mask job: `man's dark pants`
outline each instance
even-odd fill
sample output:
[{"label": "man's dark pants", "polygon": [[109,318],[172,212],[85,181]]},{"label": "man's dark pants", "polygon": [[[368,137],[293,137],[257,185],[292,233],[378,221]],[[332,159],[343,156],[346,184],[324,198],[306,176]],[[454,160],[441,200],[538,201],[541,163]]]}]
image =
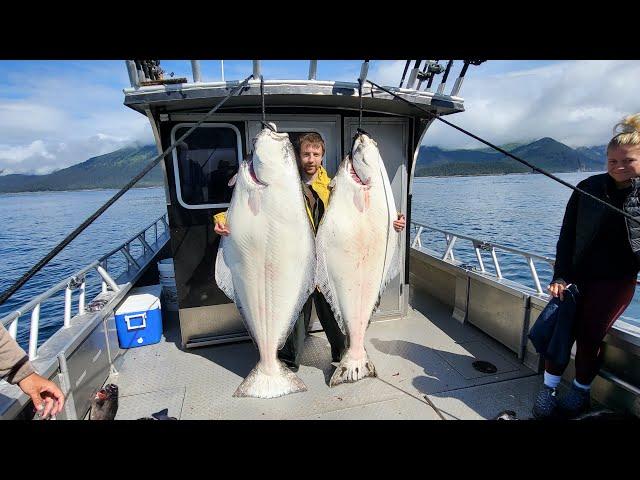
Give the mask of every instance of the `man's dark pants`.
[{"label": "man's dark pants", "polygon": [[286,363],[290,365],[298,366],[311,318],[312,306],[312,300],[314,301],[318,318],[323,328],[331,347],[331,352],[333,361],[339,361],[342,354],[346,348],[347,338],[341,331],[330,307],[323,295],[317,290],[315,290],[303,307],[301,316],[297,321],[283,348],[278,353],[278,357]]}]

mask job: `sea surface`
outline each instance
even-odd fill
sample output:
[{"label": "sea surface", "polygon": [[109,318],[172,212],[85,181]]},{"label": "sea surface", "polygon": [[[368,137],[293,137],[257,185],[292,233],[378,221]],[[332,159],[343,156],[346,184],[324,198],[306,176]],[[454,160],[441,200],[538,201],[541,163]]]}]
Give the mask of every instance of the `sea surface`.
[{"label": "sea surface", "polygon": [[[414,182],[412,220],[441,229],[546,256],[553,257],[565,206],[571,193],[569,189],[541,175],[514,174],[497,176],[417,178]],[[80,191],[0,194],[0,292],[6,289],[114,194],[116,190]],[[164,188],[131,189],[0,308],[0,318],[127,240],[166,211]],[[60,293],[42,304],[39,345],[62,326],[64,295]],[[523,257],[497,251],[503,277],[534,287],[529,267]],[[455,258],[476,266],[477,261],[470,242],[459,239],[454,248]],[[444,235],[425,231],[421,237],[423,245],[443,254],[446,247]],[[28,313],[19,321],[18,341],[25,348],[28,341],[30,317]],[[622,316],[640,326],[640,294]],[[100,280],[95,273],[87,277],[87,303],[100,291]],[[551,270],[545,262],[535,261],[543,288],[551,279]],[[557,174],[562,179],[574,185],[593,173]],[[124,257],[120,255],[110,265],[109,271],[115,276],[126,268]],[[490,255],[486,251],[483,258],[487,270],[494,271]],[[74,295],[73,314],[78,310]],[[154,233],[149,231],[147,241]]]}]

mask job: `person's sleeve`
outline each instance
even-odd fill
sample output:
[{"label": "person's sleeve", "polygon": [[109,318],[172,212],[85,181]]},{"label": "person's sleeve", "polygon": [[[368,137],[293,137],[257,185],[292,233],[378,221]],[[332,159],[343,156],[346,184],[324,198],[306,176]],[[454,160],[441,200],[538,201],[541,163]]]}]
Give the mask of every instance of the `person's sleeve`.
[{"label": "person's sleeve", "polygon": [[552,282],[561,281],[568,283],[568,279],[572,277],[572,260],[575,246],[576,234],[576,225],[578,202],[578,192],[574,191],[571,196],[567,204],[559,237],[556,247],[556,257]]},{"label": "person's sleeve", "polygon": [[35,372],[35,371],[25,352],[10,335],[4,326],[0,325],[0,378],[5,380],[11,384],[16,384]]}]

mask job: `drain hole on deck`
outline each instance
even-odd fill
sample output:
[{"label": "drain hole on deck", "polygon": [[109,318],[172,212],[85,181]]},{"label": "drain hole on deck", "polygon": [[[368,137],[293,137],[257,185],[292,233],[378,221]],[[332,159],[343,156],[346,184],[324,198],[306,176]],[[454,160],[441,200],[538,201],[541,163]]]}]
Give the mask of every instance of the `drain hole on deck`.
[{"label": "drain hole on deck", "polygon": [[497,371],[497,367],[491,363],[487,361],[475,361],[472,365],[474,369],[475,369],[483,373],[489,373],[489,374],[498,372]]}]

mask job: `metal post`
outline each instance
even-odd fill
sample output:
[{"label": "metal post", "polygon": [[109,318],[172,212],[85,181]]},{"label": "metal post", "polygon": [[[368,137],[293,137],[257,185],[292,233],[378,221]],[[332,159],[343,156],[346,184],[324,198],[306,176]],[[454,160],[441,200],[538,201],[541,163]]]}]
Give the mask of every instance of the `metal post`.
[{"label": "metal post", "polygon": [[114,292],[116,292],[120,290],[120,288],[115,282],[105,269],[103,269],[99,264],[96,268],[98,272],[103,279],[109,286]]},{"label": "metal post", "polygon": [[68,420],[77,420],[77,416],[71,380],[66,359],[64,353],[59,353],[57,356],[59,362],[60,374],[59,378],[61,378],[62,389],[65,396],[64,408],[66,416]]},{"label": "metal post", "polygon": [[440,84],[437,90],[438,95],[439,94],[443,94],[450,71],[452,66],[454,62],[453,60],[449,60],[443,76]]},{"label": "metal post", "polygon": [[221,78],[223,82],[225,81],[224,72],[224,62],[225,61],[221,60]]},{"label": "metal post", "polygon": [[537,293],[542,294],[543,292],[539,279],[533,260],[531,257],[527,257],[527,261],[532,274],[533,279],[535,284]]},{"label": "metal post", "polygon": [[148,244],[144,238],[144,234],[142,234],[142,235],[138,237],[143,246],[143,255],[146,255],[147,251],[148,250],[152,252],[154,251],[152,247]]},{"label": "metal post", "polygon": [[157,223],[158,222],[154,223],[154,236],[155,238],[154,243],[156,243],[158,238],[158,232]]},{"label": "metal post", "polygon": [[15,341],[17,334],[18,321],[19,317],[17,317],[10,325],[9,329],[8,330],[10,335]]},{"label": "metal post", "polygon": [[[107,291],[107,284],[103,278],[101,284],[102,289],[102,293],[106,293]],[[107,270],[107,259],[106,259],[102,262],[101,267],[102,269]]]},{"label": "metal post", "polygon": [[[127,248],[122,250],[123,254],[127,258],[128,262],[128,266],[135,265],[139,270],[141,266],[138,263],[133,257],[130,253],[128,248],[129,244],[127,244]],[[129,272],[129,267],[128,270]]]},{"label": "metal post", "polygon": [[114,359],[112,357],[109,338],[108,331],[108,324],[107,317],[102,319],[103,326],[103,330],[105,335],[105,339],[110,368],[110,375],[118,375],[119,373],[113,364]]},{"label": "metal post", "polygon": [[470,62],[466,60],[465,59],[463,67],[459,76],[456,80],[456,81],[452,90],[450,94],[450,96],[457,96],[460,90],[467,70]]},{"label": "metal post", "polygon": [[259,60],[253,60],[253,77],[254,79],[258,79],[260,77],[261,73],[261,65]]},{"label": "metal post", "polygon": [[417,247],[415,246],[422,247],[421,242],[420,236],[423,230],[423,227],[419,227],[417,231],[416,235],[412,244],[412,248],[413,248]]},{"label": "metal post", "polygon": [[453,254],[453,247],[457,238],[456,236],[452,236],[446,235],[447,241],[448,241],[448,245],[442,260],[446,260],[447,256],[450,256],[451,260],[455,261]]},{"label": "metal post", "polygon": [[475,245],[474,244],[474,248],[479,265],[482,273],[485,273],[485,269],[483,261],[481,255],[480,248]]},{"label": "metal post", "polygon": [[496,274],[498,279],[502,279],[503,278],[501,272],[495,250],[492,246],[491,249],[491,253],[494,264],[496,270]]},{"label": "metal post", "polygon": [[317,60],[310,60],[308,78],[310,80],[316,80],[317,72]]},{"label": "metal post", "polygon": [[68,285],[65,290],[65,295],[64,318],[64,326],[65,328],[70,326],[71,313],[71,309],[72,291]]},{"label": "metal post", "polygon": [[37,348],[38,336],[40,313],[40,304],[37,304],[32,311],[31,318],[31,325],[29,343],[29,360],[33,360],[37,355]]},{"label": "metal post", "polygon": [[137,70],[136,69],[135,62],[132,60],[126,60],[125,62],[127,69],[131,86],[131,87],[136,88],[136,89],[140,87]]},{"label": "metal post", "polygon": [[201,81],[201,74],[200,61],[198,60],[191,60],[192,73],[193,77],[193,82],[196,83],[200,83]]},{"label": "metal post", "polygon": [[414,67],[411,72],[408,79],[406,87],[408,89],[413,89],[416,81],[421,61],[422,60],[416,60]]},{"label": "metal post", "polygon": [[80,289],[78,301],[78,314],[81,315],[85,313],[85,300],[86,284],[86,280],[84,280],[80,286]]}]

